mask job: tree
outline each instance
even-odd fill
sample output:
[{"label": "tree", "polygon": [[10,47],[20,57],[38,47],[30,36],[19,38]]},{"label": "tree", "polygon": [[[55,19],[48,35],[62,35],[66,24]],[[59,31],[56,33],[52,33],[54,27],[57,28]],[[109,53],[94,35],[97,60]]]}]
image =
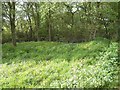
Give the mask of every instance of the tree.
[{"label": "tree", "polygon": [[[15,11],[16,16],[13,18],[14,15],[13,8],[12,2],[10,2],[9,6],[8,3],[4,4],[3,5],[4,10],[3,11],[3,37],[3,42],[7,42],[11,40],[12,38],[15,43],[15,37],[17,41],[38,41],[45,40],[54,41],[73,42],[78,42],[89,41],[94,39],[97,37],[101,37],[109,39],[116,40],[117,38],[117,30],[118,26],[116,22],[117,22],[117,7],[116,3],[104,3],[102,2],[98,3],[94,2],[74,3],[68,3],[64,2],[60,3],[44,2],[39,3],[33,2],[19,3],[15,3],[16,7],[16,13]],[[12,23],[16,23],[16,27]],[[12,37],[10,37],[11,33],[12,31]],[[13,20],[15,17],[16,21],[14,20]],[[9,25],[9,22],[12,24]],[[12,17],[11,19],[8,17]],[[8,27],[12,26],[11,27],[11,28]]]},{"label": "tree", "polygon": [[40,20],[39,7],[39,3],[35,3],[35,8],[36,16],[35,14],[36,18],[35,16],[36,27],[36,31],[37,41],[39,41],[39,34],[40,24]]},{"label": "tree", "polygon": [[32,8],[32,7],[31,3],[26,3],[26,12],[28,19],[27,18],[29,25],[29,40],[32,40],[33,38],[33,33],[32,20],[30,13],[30,8]]},{"label": "tree", "polygon": [[15,2],[8,2],[9,8],[9,12],[10,24],[12,37],[12,42],[15,47],[16,45],[16,36],[15,23]]}]

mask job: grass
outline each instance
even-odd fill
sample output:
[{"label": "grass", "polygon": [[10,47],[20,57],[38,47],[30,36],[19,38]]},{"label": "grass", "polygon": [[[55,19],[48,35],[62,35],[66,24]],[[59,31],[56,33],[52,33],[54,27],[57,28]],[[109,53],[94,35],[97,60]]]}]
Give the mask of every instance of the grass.
[{"label": "grass", "polygon": [[17,43],[17,47],[13,47],[12,45],[7,43],[2,46],[3,50],[2,65],[2,67],[0,67],[0,87],[3,88],[18,88],[22,87],[29,88],[37,87],[42,88],[76,88],[74,87],[81,88],[85,88],[83,87],[89,88],[98,87],[98,88],[102,87],[106,87],[110,88],[117,87],[118,81],[118,69],[117,52],[118,46],[117,48],[118,43],[114,42],[111,43],[108,48],[108,43],[106,43],[106,40],[96,40],[92,41],[83,43],[71,43],[51,42],[44,42],[46,41],[40,42],[27,42]]}]

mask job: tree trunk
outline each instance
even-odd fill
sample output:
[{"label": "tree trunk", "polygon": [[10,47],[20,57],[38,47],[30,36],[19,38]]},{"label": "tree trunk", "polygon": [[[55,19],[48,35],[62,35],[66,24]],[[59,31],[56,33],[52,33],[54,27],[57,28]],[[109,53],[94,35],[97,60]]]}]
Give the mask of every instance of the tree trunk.
[{"label": "tree trunk", "polygon": [[[104,23],[104,27],[105,27],[105,36],[107,39],[110,39],[109,32],[108,32],[107,25]],[[105,21],[104,21],[105,22]]]},{"label": "tree trunk", "polygon": [[39,41],[39,33],[40,25],[40,21],[39,8],[39,4],[37,3],[35,3],[36,11],[36,31],[37,29],[36,33],[37,37],[37,41]]},{"label": "tree trunk", "polygon": [[75,39],[74,34],[74,14],[71,10],[71,34],[73,42],[74,42],[74,37]]},{"label": "tree trunk", "polygon": [[15,47],[16,45],[16,36],[15,23],[15,2],[8,2],[9,7],[9,11],[10,21],[11,30],[12,38],[12,42]]},{"label": "tree trunk", "polygon": [[50,6],[49,6],[48,19],[48,29],[49,37],[49,41],[51,41],[51,25],[50,20],[51,22],[51,17]]},{"label": "tree trunk", "polygon": [[[120,43],[120,27],[119,25],[118,32],[118,42]],[[118,24],[120,24],[120,10],[118,10]],[[120,9],[120,0],[118,3],[118,9]],[[118,45],[120,46],[120,44]],[[120,47],[118,48],[120,49]],[[119,52],[120,54],[120,51]]]},{"label": "tree trunk", "polygon": [[33,34],[32,36],[33,32],[32,25],[31,20],[32,22],[29,12],[29,7],[30,9],[29,4],[28,2],[27,7],[28,12],[27,10],[26,13],[28,17],[29,29],[29,40],[32,40],[33,38]]}]

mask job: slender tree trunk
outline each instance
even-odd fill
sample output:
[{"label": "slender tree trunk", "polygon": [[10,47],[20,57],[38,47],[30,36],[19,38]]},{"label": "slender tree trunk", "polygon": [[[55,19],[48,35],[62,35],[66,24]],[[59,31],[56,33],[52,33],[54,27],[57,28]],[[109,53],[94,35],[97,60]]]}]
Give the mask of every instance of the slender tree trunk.
[{"label": "slender tree trunk", "polygon": [[[118,24],[120,24],[120,9],[119,11],[120,7],[120,0],[118,3]],[[120,27],[119,25],[118,32],[118,42],[120,43]],[[119,56],[120,54],[120,47],[119,48]],[[120,46],[120,44],[118,45]]]},{"label": "slender tree trunk", "polygon": [[30,16],[28,16],[29,20],[29,40],[32,40],[33,39],[32,32],[33,32],[32,27],[31,20]]},{"label": "slender tree trunk", "polygon": [[48,19],[48,29],[49,37],[49,41],[51,41],[51,24],[50,20],[51,22],[51,17],[50,6],[49,6]]},{"label": "slender tree trunk", "polygon": [[39,4],[37,3],[35,3],[36,11],[36,31],[37,29],[36,33],[37,37],[37,41],[39,41],[39,35],[40,23],[40,19],[39,8]]},{"label": "slender tree trunk", "polygon": [[[105,27],[105,36],[107,39],[110,39],[109,32],[108,32],[107,25],[104,23],[104,27]],[[104,21],[105,22],[105,21]]]},{"label": "slender tree trunk", "polygon": [[74,14],[71,10],[71,31],[72,33],[71,34],[73,42],[74,42],[75,37],[74,36]]},{"label": "slender tree trunk", "polygon": [[36,6],[34,11],[34,9],[35,3],[34,3],[31,8],[32,10],[32,15],[34,20],[35,28],[34,27],[35,33],[35,39],[38,39],[36,38],[37,28],[37,17],[36,12],[37,14],[36,8]]},{"label": "slender tree trunk", "polygon": [[32,40],[33,38],[33,34],[32,36],[33,32],[32,25],[31,20],[32,22],[29,12],[29,7],[30,9],[29,4],[28,2],[27,7],[28,12],[27,10],[26,13],[28,17],[29,29],[29,40]]},{"label": "slender tree trunk", "polygon": [[9,9],[10,22],[11,30],[12,38],[12,42],[15,47],[16,45],[16,36],[15,23],[15,2],[8,2],[9,7],[10,11]]}]

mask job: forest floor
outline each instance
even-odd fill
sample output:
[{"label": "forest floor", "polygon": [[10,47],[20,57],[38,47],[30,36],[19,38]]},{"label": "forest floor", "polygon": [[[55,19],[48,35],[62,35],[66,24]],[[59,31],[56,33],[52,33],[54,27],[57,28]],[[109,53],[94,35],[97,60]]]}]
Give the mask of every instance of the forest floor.
[{"label": "forest floor", "polygon": [[7,43],[2,46],[3,50],[2,65],[0,69],[0,87],[3,88],[17,88],[22,87],[31,88],[35,87],[44,88],[58,88],[56,87],[63,88],[72,88],[74,87],[81,88],[108,87],[108,88],[117,87],[118,81],[118,71],[117,58],[118,43],[112,41],[108,48],[108,44],[106,40],[95,40],[93,41],[81,43],[72,43],[52,42],[48,42],[44,41],[40,42],[27,42],[17,43],[17,47],[13,47],[12,45]]}]

